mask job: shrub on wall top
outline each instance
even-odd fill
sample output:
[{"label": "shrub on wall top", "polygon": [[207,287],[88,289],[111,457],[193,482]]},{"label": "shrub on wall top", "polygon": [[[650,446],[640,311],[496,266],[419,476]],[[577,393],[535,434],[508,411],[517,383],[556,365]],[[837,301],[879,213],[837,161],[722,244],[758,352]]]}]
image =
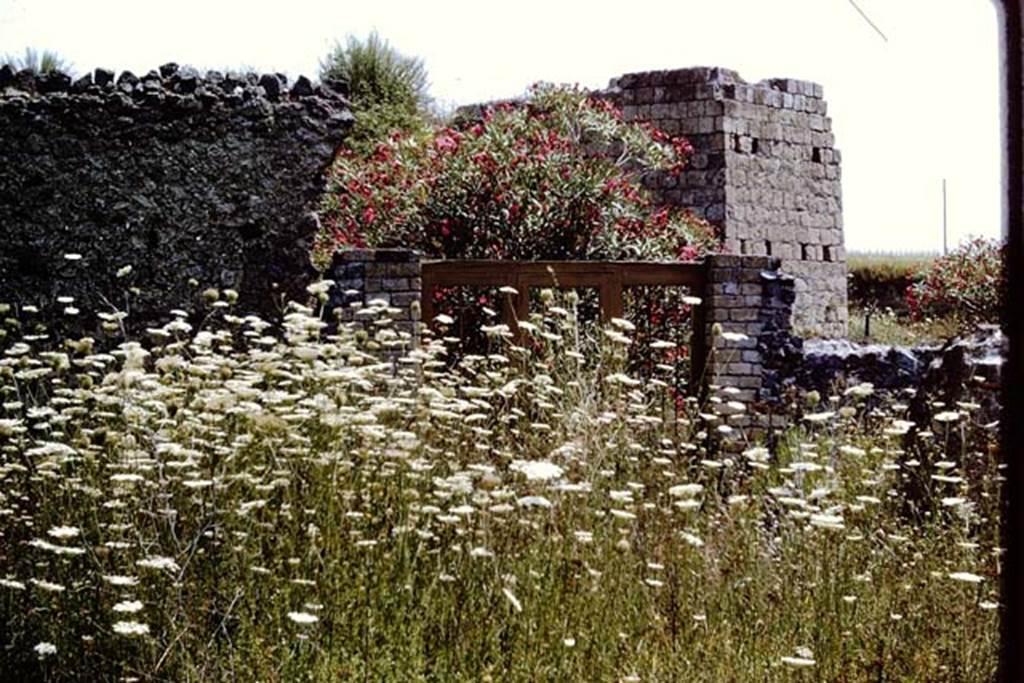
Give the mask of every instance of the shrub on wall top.
[{"label": "shrub on wall top", "polygon": [[401,54],[373,31],[364,42],[350,35],[345,44],[338,43],[320,63],[320,78],[338,79],[347,82],[355,117],[355,125],[345,143],[348,148],[360,153],[370,152],[378,142],[386,139],[394,131],[423,133],[428,126],[428,109],[431,103],[428,93],[427,71],[421,59]]},{"label": "shrub on wall top", "polygon": [[15,71],[28,70],[38,75],[55,71],[70,73],[72,69],[72,64],[58,53],[51,50],[39,51],[29,46],[22,56],[11,54],[0,56],[0,65],[9,64]]},{"label": "shrub on wall top", "polygon": [[453,258],[586,259],[618,258],[667,259],[693,258],[717,245],[713,227],[686,212],[655,206],[649,193],[639,184],[639,173],[649,170],[681,170],[690,149],[684,138],[671,138],[648,126],[624,123],[614,106],[577,89],[535,85],[525,105],[500,105],[487,109],[481,119],[459,127],[439,127],[426,137],[395,134],[365,155],[343,151],[332,168],[323,212],[325,227],[317,248],[320,263],[337,247],[356,246],[416,248],[429,255]]}]

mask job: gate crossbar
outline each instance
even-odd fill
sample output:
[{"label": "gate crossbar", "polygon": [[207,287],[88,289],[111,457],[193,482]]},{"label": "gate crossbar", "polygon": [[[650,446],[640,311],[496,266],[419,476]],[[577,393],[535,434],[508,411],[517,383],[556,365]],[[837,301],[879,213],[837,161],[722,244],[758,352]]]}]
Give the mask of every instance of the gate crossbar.
[{"label": "gate crossbar", "polygon": [[703,376],[707,358],[706,315],[707,264],[703,262],[583,261],[431,260],[422,262],[422,319],[428,323],[434,319],[434,293],[436,288],[453,286],[512,287],[519,293],[506,297],[502,320],[519,336],[517,322],[529,316],[529,289],[535,287],[567,288],[590,287],[598,289],[601,313],[604,320],[621,317],[623,313],[623,288],[638,286],[685,286],[703,302],[692,309],[691,373],[693,382],[699,382]]}]

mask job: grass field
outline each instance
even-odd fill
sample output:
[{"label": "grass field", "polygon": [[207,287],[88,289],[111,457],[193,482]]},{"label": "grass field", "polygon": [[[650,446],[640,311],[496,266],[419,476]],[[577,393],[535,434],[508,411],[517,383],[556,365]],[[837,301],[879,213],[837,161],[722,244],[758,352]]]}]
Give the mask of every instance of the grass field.
[{"label": "grass field", "polygon": [[502,326],[487,327],[493,348],[448,364],[446,341],[436,341],[392,364],[379,355],[404,343],[381,318],[373,334],[346,329],[326,337],[315,311],[294,305],[280,333],[258,319],[232,317],[199,332],[180,319],[152,332],[154,349],[126,342],[113,354],[98,353],[85,341],[57,351],[35,336],[6,343],[0,366],[3,412],[0,421],[0,678],[7,680],[371,680],[375,681],[992,680],[999,643],[999,470],[992,451],[996,435],[971,404],[936,406],[922,424],[909,421],[907,401],[858,386],[837,397],[805,397],[772,450],[747,440],[736,421],[749,409],[723,387],[702,406],[687,400],[678,412],[664,382],[627,376],[623,369],[632,329],[624,322],[593,338],[576,325],[573,311],[555,306],[532,318],[530,349],[512,347]]},{"label": "grass field", "polygon": [[859,342],[906,346],[941,343],[962,333],[957,321],[947,318],[913,320],[909,316],[898,314],[891,310],[869,310],[852,305],[849,312],[848,339]]},{"label": "grass field", "polygon": [[918,253],[851,252],[848,257],[850,313],[849,322],[849,339],[856,341],[909,346],[945,341],[961,332],[961,326],[951,318],[912,319],[906,306],[906,289],[915,280],[915,276],[935,259],[938,254],[925,252]]},{"label": "grass field", "polygon": [[880,273],[905,273],[913,271],[932,262],[940,254],[936,252],[892,252],[850,251],[847,255],[847,262],[849,270],[853,271],[870,269]]}]

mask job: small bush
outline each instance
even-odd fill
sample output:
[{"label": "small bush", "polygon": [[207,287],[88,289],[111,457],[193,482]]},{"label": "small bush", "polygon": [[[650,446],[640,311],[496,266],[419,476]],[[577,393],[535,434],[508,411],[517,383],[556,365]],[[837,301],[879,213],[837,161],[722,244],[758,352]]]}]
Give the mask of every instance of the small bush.
[{"label": "small bush", "polygon": [[345,45],[337,44],[321,63],[320,77],[347,81],[356,119],[354,127],[346,141],[347,148],[360,153],[368,153],[380,142],[396,131],[407,133],[424,132],[427,127],[427,112],[431,101],[427,93],[427,71],[421,59],[400,54],[374,31],[364,42],[350,35]]},{"label": "small bush", "polygon": [[1006,281],[1004,266],[1005,248],[999,240],[974,238],[947,255],[937,259],[919,275],[918,281],[907,288],[907,303],[915,318],[953,316],[963,328],[982,323],[995,323],[999,321],[1001,308],[1005,299]]},{"label": "small bush", "polygon": [[41,74],[53,71],[71,72],[72,64],[54,51],[46,50],[40,52],[32,48],[27,48],[22,56],[10,54],[0,57],[0,64],[8,64],[16,71],[29,70],[36,74]]}]

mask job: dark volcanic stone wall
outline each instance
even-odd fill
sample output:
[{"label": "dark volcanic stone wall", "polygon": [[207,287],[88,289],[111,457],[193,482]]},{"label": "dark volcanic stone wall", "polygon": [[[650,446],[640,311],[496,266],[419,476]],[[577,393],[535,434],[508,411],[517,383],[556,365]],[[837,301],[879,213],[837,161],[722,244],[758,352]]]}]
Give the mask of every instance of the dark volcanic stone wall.
[{"label": "dark volcanic stone wall", "polygon": [[[23,306],[34,303],[45,317],[58,297],[72,297],[83,318],[111,308],[107,301],[130,310],[134,327],[165,318],[167,310],[195,301],[195,286],[237,289],[243,311],[271,312],[277,294],[300,297],[311,273],[308,252],[317,223],[314,211],[325,183],[325,171],[352,122],[341,83],[315,85],[302,76],[291,86],[281,74],[204,74],[170,64],[140,77],[100,70],[72,83],[66,75],[57,73],[40,77],[0,67],[0,302]],[[89,330],[96,321],[82,319],[78,326]],[[115,275],[124,265],[133,268],[128,276]],[[80,261],[64,258],[67,253],[82,255]]]}]

